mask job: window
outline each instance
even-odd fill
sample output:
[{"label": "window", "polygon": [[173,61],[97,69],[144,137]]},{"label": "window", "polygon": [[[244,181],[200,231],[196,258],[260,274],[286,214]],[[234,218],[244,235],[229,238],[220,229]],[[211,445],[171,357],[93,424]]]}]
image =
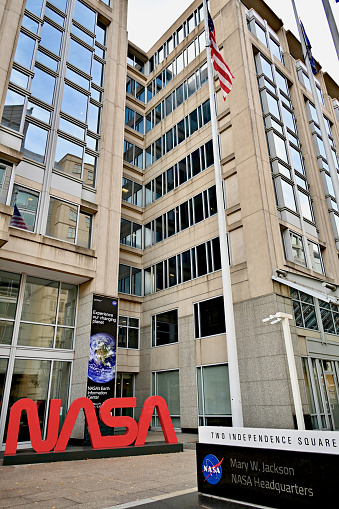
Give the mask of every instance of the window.
[{"label": "window", "polygon": [[119,292],[134,295],[141,296],[141,273],[142,275],[141,269],[134,267],[126,266],[128,265],[119,264],[118,289]]},{"label": "window", "polygon": [[197,367],[198,410],[199,412],[199,426],[232,426],[231,411],[231,403],[229,383],[228,364],[219,364],[221,365],[203,366]]},{"label": "window", "polygon": [[152,346],[160,346],[164,345],[178,342],[178,314],[177,310],[172,310],[156,315],[152,316]]},{"label": "window", "polygon": [[316,314],[315,307],[314,298],[307,294],[298,290],[290,288],[291,295],[293,307],[296,326],[299,327],[315,330],[319,330]]},{"label": "window", "polygon": [[125,316],[119,316],[118,339],[118,347],[122,348],[137,349],[139,348],[139,319]]},{"label": "window", "polygon": [[223,296],[214,298],[194,304],[195,337],[197,339],[215,335],[225,333],[225,318]]},{"label": "window", "polygon": [[289,232],[291,245],[292,253],[292,260],[293,262],[301,265],[306,266],[306,262],[304,248],[301,236],[291,231]]},{"label": "window", "polygon": [[20,283],[20,275],[2,271],[0,271],[0,344],[7,345],[11,345],[18,298]]},{"label": "window", "polygon": [[21,218],[18,218],[15,211],[10,221],[10,226],[12,226],[27,230],[33,232],[35,227],[39,197],[39,193],[35,191],[24,188],[15,184],[13,188],[13,191],[11,203],[12,206],[16,205],[20,214]]},{"label": "window", "polygon": [[[118,373],[116,383],[116,393],[115,397],[120,398],[131,397],[135,397],[135,375],[130,373]],[[118,408],[114,410],[116,416],[125,416],[134,417],[134,408]]]},{"label": "window", "polygon": [[[179,379],[179,370],[171,370],[169,371],[164,371],[152,372],[152,395],[159,395],[165,399],[172,421],[174,428],[180,428],[180,402]],[[155,409],[152,419],[152,427],[160,427],[159,419]]]}]

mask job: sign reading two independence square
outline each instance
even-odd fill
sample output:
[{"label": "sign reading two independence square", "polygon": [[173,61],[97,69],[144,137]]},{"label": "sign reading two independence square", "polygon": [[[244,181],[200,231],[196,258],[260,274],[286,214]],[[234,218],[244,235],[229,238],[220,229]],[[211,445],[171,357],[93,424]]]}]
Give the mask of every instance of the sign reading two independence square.
[{"label": "sign reading two independence square", "polygon": [[106,399],[114,397],[116,361],[117,323],[118,303],[117,299],[94,295],[93,300],[91,330],[88,371],[87,396],[93,403],[97,412],[102,404]]},{"label": "sign reading two independence square", "polygon": [[318,508],[325,504],[329,508],[338,508],[338,501],[336,495],[338,484],[339,460],[339,432],[286,430],[272,429],[246,428],[200,427],[197,448],[198,491],[204,495],[208,495],[275,508]]}]

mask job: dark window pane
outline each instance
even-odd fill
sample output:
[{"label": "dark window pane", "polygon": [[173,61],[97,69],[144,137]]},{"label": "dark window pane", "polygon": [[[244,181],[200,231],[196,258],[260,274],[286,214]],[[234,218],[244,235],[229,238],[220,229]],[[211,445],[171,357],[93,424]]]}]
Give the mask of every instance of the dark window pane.
[{"label": "dark window pane", "polygon": [[203,206],[202,198],[202,194],[199,194],[193,198],[194,205],[195,219],[195,223],[197,223],[203,220],[204,219]]},{"label": "dark window pane", "polygon": [[187,171],[186,162],[186,158],[185,158],[178,163],[179,173],[179,185],[183,184],[187,179]]},{"label": "dark window pane", "polygon": [[156,265],[156,291],[164,290],[162,289],[164,288],[163,281],[163,263],[161,262],[157,264]]},{"label": "dark window pane", "polygon": [[200,163],[200,161],[199,148],[192,153],[192,166],[193,176],[197,175],[201,170]]},{"label": "dark window pane", "polygon": [[169,278],[169,285],[170,287],[175,285],[177,284],[177,280],[176,261],[176,256],[169,258],[168,262]]},{"label": "dark window pane", "polygon": [[196,247],[197,265],[197,273],[198,277],[206,274],[207,273],[207,269],[206,254],[205,244],[202,244]]},{"label": "dark window pane", "polygon": [[189,281],[191,278],[191,261],[190,250],[188,250],[181,254],[182,258],[182,282]]},{"label": "dark window pane", "polygon": [[208,189],[209,201],[209,210],[206,216],[211,216],[217,213],[217,206],[216,191],[216,187],[214,186]]},{"label": "dark window pane", "polygon": [[190,131],[190,135],[192,135],[198,128],[198,123],[197,110],[195,110],[189,115]]},{"label": "dark window pane", "polygon": [[175,234],[176,233],[175,228],[175,213],[174,208],[167,213],[168,225],[168,231],[167,236],[169,237]]},{"label": "dark window pane", "polygon": [[184,119],[177,124],[178,132],[178,144],[179,144],[185,140],[185,130]]},{"label": "dark window pane", "polygon": [[188,207],[188,203],[187,201],[180,205],[180,229],[181,231],[189,227],[189,218]]},{"label": "dark window pane", "polygon": [[174,174],[173,167],[172,167],[167,170],[167,192],[169,192],[174,189]]},{"label": "dark window pane", "polygon": [[209,166],[214,164],[214,160],[213,149],[212,141],[210,141],[205,144],[206,158],[206,167],[210,167]]},{"label": "dark window pane", "polygon": [[153,332],[153,336],[155,340],[155,345],[158,346],[178,342],[178,317],[177,310],[173,310],[162,313],[153,317],[152,324],[157,328]]},{"label": "dark window pane", "polygon": [[212,240],[213,256],[214,267],[214,271],[222,269],[221,268],[221,264],[220,247],[219,238],[217,237]]},{"label": "dark window pane", "polygon": [[204,103],[203,103],[202,107],[203,113],[203,123],[204,125],[210,121],[211,119],[210,104],[209,100]]},{"label": "dark window pane", "polygon": [[199,303],[200,307],[200,337],[205,337],[223,333],[225,333],[225,321],[224,308],[223,297],[219,297],[212,299]]}]

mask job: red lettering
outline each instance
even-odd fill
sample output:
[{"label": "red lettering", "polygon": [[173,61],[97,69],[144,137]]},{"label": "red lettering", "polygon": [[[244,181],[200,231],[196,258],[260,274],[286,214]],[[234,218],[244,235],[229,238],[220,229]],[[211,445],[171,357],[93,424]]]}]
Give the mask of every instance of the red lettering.
[{"label": "red lettering", "polygon": [[158,415],[166,443],[178,443],[177,439],[167,405],[165,399],[159,396],[151,396],[145,400],[139,420],[139,425],[138,423],[139,430],[135,445],[138,446],[144,445],[154,409],[157,408]]},{"label": "red lettering", "polygon": [[42,440],[37,406],[31,399],[23,398],[14,403],[11,409],[10,413],[6,443],[5,455],[16,454],[21,415],[24,409],[27,413],[28,428],[29,430],[31,443],[33,448],[36,452],[47,452],[51,451],[57,442],[59,427],[59,423],[61,403],[61,399],[54,399],[50,401],[47,434],[46,440]]},{"label": "red lettering", "polygon": [[72,432],[80,410],[84,411],[88,431],[93,449],[124,447],[130,445],[135,441],[136,446],[144,446],[154,409],[156,408],[166,443],[177,443],[177,440],[166,402],[161,396],[152,396],[145,400],[138,425],[130,416],[111,416],[111,410],[115,408],[136,408],[136,398],[111,398],[105,401],[100,407],[99,416],[102,422],[109,427],[126,427],[126,433],[122,435],[108,436],[102,436],[100,430],[95,409],[92,401],[87,398],[80,398],[72,402],[68,411],[59,436],[58,435],[61,400],[50,400],[46,441],[42,441],[37,406],[33,401],[25,398],[18,401],[11,407],[6,444],[5,455],[16,454],[21,415],[22,411],[26,410],[31,443],[34,450],[39,453],[52,451],[53,447],[55,452],[61,452],[65,450]]}]

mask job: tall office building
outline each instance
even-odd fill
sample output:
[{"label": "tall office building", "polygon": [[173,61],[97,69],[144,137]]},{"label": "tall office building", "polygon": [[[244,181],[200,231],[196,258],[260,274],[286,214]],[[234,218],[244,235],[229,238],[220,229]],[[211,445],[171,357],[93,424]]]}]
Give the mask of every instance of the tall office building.
[{"label": "tall office building", "polygon": [[[0,444],[5,441],[9,407],[24,396],[37,402],[42,430],[46,431],[49,399],[62,398],[62,420],[71,401],[86,394],[93,293],[118,299],[119,311],[116,396],[137,396],[137,408],[127,411],[137,419],[145,398],[156,393],[166,399],[174,426],[181,431],[196,430],[199,425],[232,425],[215,185],[202,0],[196,0],[147,53],[126,40],[127,0],[26,0],[1,0],[0,31],[2,61],[0,77],[1,103],[0,150],[0,270]],[[245,426],[294,428],[294,408],[281,324],[265,324],[261,320],[280,311],[292,314],[290,326],[306,425],[315,429],[339,429],[339,212],[323,138],[327,135],[337,171],[339,138],[339,86],[319,68],[315,79],[327,132],[321,131],[299,42],[262,0],[209,0],[219,47],[235,77],[233,90],[224,103],[217,76],[214,80],[226,220],[242,400]],[[23,419],[18,437],[23,447],[29,442],[28,427]],[[83,422],[80,417],[73,438],[83,438]],[[152,428],[161,426],[154,414]]]}]

